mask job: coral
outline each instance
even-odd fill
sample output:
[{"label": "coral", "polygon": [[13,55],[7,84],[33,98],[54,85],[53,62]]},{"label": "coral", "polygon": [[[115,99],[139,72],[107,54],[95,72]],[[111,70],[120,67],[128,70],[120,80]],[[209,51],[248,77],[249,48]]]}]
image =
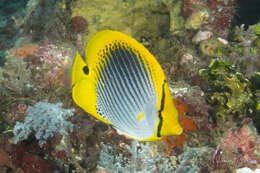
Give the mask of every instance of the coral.
[{"label": "coral", "polygon": [[34,74],[33,79],[40,84],[41,87],[45,88],[51,86],[55,84],[64,84],[65,79],[66,81],[65,75],[67,75],[68,68],[71,64],[71,59],[73,51],[71,47],[68,45],[55,43],[52,41],[45,40],[38,43],[39,48],[37,52],[32,56],[25,59],[24,59],[29,65],[31,70]]},{"label": "coral", "polygon": [[166,153],[170,154],[173,148],[175,147],[179,147],[179,148],[183,147],[184,143],[185,141],[186,143],[187,137],[183,134],[179,135],[169,136],[164,137],[162,141],[167,145],[167,148]]},{"label": "coral", "polygon": [[101,30],[107,29],[118,30],[124,33],[132,36],[136,39],[140,41],[145,40],[150,44],[149,47],[157,47],[157,42],[152,42],[155,40],[166,32],[168,31],[170,22],[168,13],[166,7],[161,4],[161,2],[157,1],[144,0],[142,1],[135,0],[131,1],[124,1],[118,0],[114,1],[106,0],[80,0],[78,1],[73,1],[72,8],[72,17],[79,16],[83,16],[88,23],[88,34],[83,37],[83,42],[87,42],[90,37],[94,34]]},{"label": "coral", "polygon": [[260,65],[260,47],[257,47],[257,44],[255,44],[258,38],[259,38],[258,31],[259,24],[255,24],[257,25],[253,25],[249,26],[247,30],[244,27],[244,25],[239,26],[241,27],[236,26],[233,32],[233,35],[231,41],[231,46],[228,51],[227,58],[231,60],[239,66],[241,71],[245,73],[247,77],[251,77],[255,75],[255,72],[259,71]]},{"label": "coral", "polygon": [[29,56],[34,56],[39,50],[40,46],[37,44],[25,44],[25,45],[18,47],[20,48],[14,49],[10,49],[9,52],[14,53],[15,53],[16,56],[20,57],[25,58]]},{"label": "coral", "polygon": [[228,34],[228,30],[231,24],[231,21],[235,12],[235,1],[233,0],[207,0],[206,4],[210,11],[210,16],[208,20],[208,23],[207,27],[214,30],[225,38]]},{"label": "coral", "polygon": [[62,103],[52,104],[45,102],[38,102],[38,103],[33,106],[34,107],[29,106],[27,110],[27,115],[25,118],[24,123],[17,122],[13,130],[14,136],[14,143],[17,143],[24,140],[28,138],[30,134],[35,133],[35,135],[36,139],[39,140],[39,143],[41,147],[46,141],[49,137],[53,137],[55,133],[59,133],[63,135],[68,135],[68,131],[72,131],[73,126],[71,122],[66,121],[66,119],[72,116],[74,111],[75,110],[69,109],[63,109],[62,107]]},{"label": "coral", "polygon": [[196,131],[197,129],[195,123],[191,118],[185,117],[181,117],[179,120],[179,124],[180,122],[182,129],[183,127],[184,132],[191,131]]},{"label": "coral", "polygon": [[1,148],[0,149],[0,167],[3,166],[10,166],[11,165],[11,161],[7,153]]},{"label": "coral", "polygon": [[0,13],[0,51],[0,63],[2,66],[4,59],[5,59],[3,55],[5,51],[11,48],[14,44],[18,37],[20,29],[20,26],[22,22],[25,15],[25,11],[26,1],[13,1],[8,3],[8,1],[6,0],[2,0],[0,6],[2,7]]},{"label": "coral", "polygon": [[[66,34],[68,33],[66,29],[69,25],[70,13],[67,8],[65,4],[65,1],[59,2],[61,1],[49,0],[30,0],[27,4],[26,10],[26,14],[22,28],[23,35],[29,35],[30,38],[34,41],[38,41],[50,38],[53,39],[64,39],[66,38]],[[66,1],[68,6],[70,3]]]},{"label": "coral", "polygon": [[231,169],[243,167],[247,166],[253,169],[258,168],[260,167],[260,139],[257,133],[255,128],[250,123],[249,125],[245,125],[240,128],[232,129],[227,132],[220,143],[217,154],[214,155],[214,159],[213,162],[216,168],[220,169],[219,168],[227,166],[231,168]]},{"label": "coral", "polygon": [[[167,145],[167,148],[166,153],[170,154],[172,149],[175,147],[179,147],[179,148],[183,147],[185,141],[186,143],[187,139],[187,138],[185,134],[180,134],[182,135],[177,135],[167,136],[163,138],[163,142]],[[182,127],[184,132],[192,132],[197,130],[195,123],[191,118],[185,117],[181,117],[179,120],[179,122],[181,126]]]},{"label": "coral", "polygon": [[[209,114],[210,106],[206,101],[205,97],[205,93],[202,91],[200,87],[196,86],[191,87],[187,84],[183,83],[182,86],[180,82],[179,83],[175,83],[175,85],[170,85],[171,92],[174,97],[174,102],[180,116],[179,121],[185,121],[183,122],[183,126],[187,126],[184,128],[198,129],[198,131],[204,131],[208,132],[211,128],[212,124],[210,123],[209,122]],[[187,115],[188,116],[183,116],[183,115]],[[179,102],[178,104],[175,102]]]},{"label": "coral", "polygon": [[174,1],[168,0],[162,0],[162,1],[167,7],[170,14],[170,31],[173,32],[182,28],[184,24],[184,20],[183,19],[180,15],[181,12],[182,2],[181,0],[172,0]]},{"label": "coral", "polygon": [[194,36],[193,35],[192,42],[196,44],[204,40],[206,40],[213,36],[213,33],[210,31],[200,31],[202,30],[198,31]]},{"label": "coral", "polygon": [[4,106],[11,102],[9,101],[16,99],[20,97],[24,97],[27,95],[31,95],[28,93],[33,93],[33,87],[34,87],[32,83],[32,74],[29,68],[27,63],[20,58],[19,58],[12,53],[8,52],[6,52],[6,62],[4,67],[0,67],[0,97],[4,99],[0,99],[1,109],[0,107],[1,112],[7,110],[1,110],[7,107]]},{"label": "coral", "polygon": [[15,104],[12,104],[14,105],[10,106],[10,110],[6,113],[5,120],[5,121],[9,123],[8,124],[12,126],[15,125],[16,121],[22,121],[26,114],[27,106],[26,104],[19,103]]},{"label": "coral", "polygon": [[209,14],[207,10],[200,10],[198,11],[194,11],[187,19],[185,23],[185,29],[193,29],[195,30],[200,28],[201,26],[202,25],[207,23],[207,20],[209,16]]},{"label": "coral", "polygon": [[25,154],[23,158],[23,169],[24,173],[30,173],[32,172],[37,173],[41,173],[52,172],[52,168],[51,164],[47,161],[43,159],[38,156],[29,154]]},{"label": "coral", "polygon": [[212,61],[207,69],[201,69],[200,74],[209,84],[209,90],[207,91],[209,103],[213,106],[216,114],[221,116],[224,118],[228,115],[233,114],[231,115],[236,115],[241,118],[247,114],[253,111],[251,107],[254,105],[254,101],[252,99],[252,93],[250,89],[250,83],[248,79],[242,74],[236,71],[234,67],[229,63],[225,61],[218,59],[211,60]]},{"label": "coral", "polygon": [[235,9],[235,4],[234,0],[181,0],[183,1],[176,0],[172,1],[166,0],[161,1],[166,5],[170,14],[170,32],[176,33],[182,29],[192,29],[190,30],[204,29],[212,31],[214,33],[221,35],[225,38],[228,34],[228,32]]},{"label": "coral", "polygon": [[149,143],[141,143],[133,141],[131,146],[126,144],[127,151],[130,153],[131,157],[128,157],[121,153],[118,154],[116,150],[113,147],[102,144],[103,149],[100,154],[98,165],[98,170],[103,170],[109,173],[112,172],[124,172],[126,173],[131,172],[138,173],[159,172],[164,173],[169,172],[184,173],[193,173],[199,168],[195,165],[190,165],[189,162],[196,156],[197,152],[194,150],[189,150],[185,152],[177,158],[174,156],[170,157],[166,157],[156,152],[151,149]]},{"label": "coral", "polygon": [[188,112],[188,107],[184,104],[183,100],[178,98],[174,98],[173,101],[176,108],[179,114],[179,115],[183,115]]},{"label": "coral", "polygon": [[217,46],[219,47],[213,46],[215,47],[214,52],[215,52],[212,56],[216,57],[220,57],[237,65],[237,66],[241,72],[245,73],[245,75],[249,78],[253,77],[259,70],[260,66],[260,56],[259,51],[260,53],[260,48],[258,45],[258,41],[260,37],[256,34],[259,32],[257,28],[258,24],[257,24],[249,26],[246,30],[244,25],[234,27],[230,33],[229,40],[228,42],[222,38],[218,38],[218,42],[222,42],[223,46]]},{"label": "coral", "polygon": [[220,55],[219,51],[217,50],[223,49],[227,46],[217,39],[213,38],[212,38],[213,39],[205,40],[200,42],[200,50],[203,55],[213,57],[219,57]]},{"label": "coral", "polygon": [[42,157],[46,157],[49,153],[45,150],[42,148],[40,148],[36,140],[35,139],[33,140],[27,141],[27,143],[23,143],[23,142],[17,145],[16,145],[11,154],[12,162],[17,171],[18,170],[19,170],[25,173],[42,173],[51,172],[55,170],[54,164],[47,160]]},{"label": "coral", "polygon": [[257,169],[253,170],[247,167],[242,168],[238,169],[237,168],[236,173],[259,173],[260,171],[260,169]]},{"label": "coral", "polygon": [[87,27],[88,25],[86,19],[83,18],[85,17],[79,16],[74,16],[76,17],[72,17],[70,23],[70,28],[71,32],[76,33],[82,33],[87,32]]},{"label": "coral", "polygon": [[181,157],[183,157],[179,160],[181,160],[180,164],[176,170],[174,171],[177,173],[192,173],[197,171],[198,167],[197,165],[187,166],[187,163],[197,155],[197,151],[193,149],[192,148],[189,152],[189,150],[185,151]]}]

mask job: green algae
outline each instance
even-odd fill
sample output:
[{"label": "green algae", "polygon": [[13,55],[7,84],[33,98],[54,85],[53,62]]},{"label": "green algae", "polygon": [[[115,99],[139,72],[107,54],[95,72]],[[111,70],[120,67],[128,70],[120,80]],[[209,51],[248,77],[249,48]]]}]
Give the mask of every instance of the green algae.
[{"label": "green algae", "polygon": [[259,133],[260,131],[260,74],[258,71],[255,76],[254,76],[250,79],[251,83],[251,89],[254,95],[255,106],[254,107],[254,112],[253,112],[251,117],[253,120],[254,124],[258,130]]},{"label": "green algae", "polygon": [[258,24],[253,25],[254,31],[256,35],[260,35],[260,23],[256,23]]},{"label": "green algae", "polygon": [[241,118],[245,117],[248,113],[252,113],[253,111],[251,106],[254,105],[253,94],[250,89],[251,84],[249,80],[241,73],[236,71],[235,66],[228,62],[218,59],[213,59],[207,69],[200,69],[199,74],[208,82],[209,86],[207,90],[208,97],[208,101],[214,108],[216,115],[220,116],[224,119],[229,115],[235,115]]}]

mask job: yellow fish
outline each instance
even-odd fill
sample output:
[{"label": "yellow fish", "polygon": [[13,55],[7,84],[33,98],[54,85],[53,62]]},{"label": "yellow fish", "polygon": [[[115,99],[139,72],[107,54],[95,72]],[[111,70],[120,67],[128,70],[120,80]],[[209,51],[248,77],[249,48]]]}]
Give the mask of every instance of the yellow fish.
[{"label": "yellow fish", "polygon": [[105,30],[93,36],[88,43],[85,52],[85,59],[83,59],[77,51],[72,68],[71,78],[72,86],[72,96],[76,104],[89,113],[105,123],[110,124],[120,133],[139,141],[150,141],[162,139],[163,136],[178,135],[182,133],[182,129],[178,121],[178,114],[173,102],[164,73],[161,67],[154,56],[141,44],[129,36],[117,31]]}]

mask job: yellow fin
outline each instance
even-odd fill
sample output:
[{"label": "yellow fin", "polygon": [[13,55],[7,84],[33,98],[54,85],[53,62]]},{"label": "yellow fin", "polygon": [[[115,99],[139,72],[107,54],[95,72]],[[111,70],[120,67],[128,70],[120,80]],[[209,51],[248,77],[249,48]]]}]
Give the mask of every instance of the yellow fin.
[{"label": "yellow fin", "polygon": [[166,82],[165,87],[165,99],[164,108],[162,112],[162,117],[163,121],[162,124],[161,133],[160,131],[161,136],[178,135],[180,135],[181,134],[183,130],[178,121],[178,112],[173,103],[172,97],[167,84]]},{"label": "yellow fin", "polygon": [[[72,93],[73,101],[83,109],[90,114],[94,116],[98,119],[108,124],[112,124],[109,122],[98,114],[96,110],[96,89],[94,84],[95,84],[93,79],[94,73],[91,67],[87,66],[87,65],[83,60],[79,54],[80,53],[76,52],[76,55],[73,63],[71,75]],[[84,73],[84,67],[88,68],[89,72],[88,74]]]}]

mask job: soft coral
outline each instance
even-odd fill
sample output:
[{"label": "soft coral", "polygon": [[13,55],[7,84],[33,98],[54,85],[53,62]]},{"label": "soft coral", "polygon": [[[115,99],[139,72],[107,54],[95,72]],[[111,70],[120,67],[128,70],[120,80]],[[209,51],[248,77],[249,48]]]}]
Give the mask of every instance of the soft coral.
[{"label": "soft coral", "polygon": [[236,167],[246,166],[248,167],[255,168],[260,166],[260,153],[256,151],[260,151],[260,140],[254,128],[248,125],[244,125],[239,129],[233,129],[228,132],[224,137],[220,145],[220,149],[223,151],[222,154],[222,158],[224,158],[219,161],[222,162],[227,162],[223,160],[229,160],[231,165],[235,166]]}]

